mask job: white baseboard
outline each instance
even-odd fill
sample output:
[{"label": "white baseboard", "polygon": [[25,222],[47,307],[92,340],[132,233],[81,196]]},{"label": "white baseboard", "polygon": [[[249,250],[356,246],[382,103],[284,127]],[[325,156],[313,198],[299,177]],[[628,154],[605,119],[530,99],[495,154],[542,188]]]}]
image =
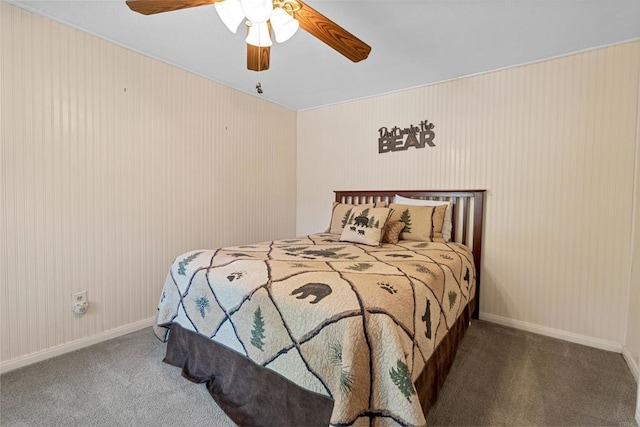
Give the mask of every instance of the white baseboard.
[{"label": "white baseboard", "polygon": [[634,360],[633,356],[629,351],[627,347],[623,347],[622,354],[630,369],[637,383],[638,381],[639,383],[639,375],[640,373],[638,363]]},{"label": "white baseboard", "polygon": [[622,353],[622,344],[573,333],[530,323],[503,317],[487,313],[480,312],[479,317],[482,320],[534,333],[588,346],[618,353]]},{"label": "white baseboard", "polygon": [[23,356],[0,363],[0,374],[7,372],[44,360],[86,347],[133,332],[152,326],[154,323],[155,318],[150,318],[113,329],[94,335],[50,348]]}]

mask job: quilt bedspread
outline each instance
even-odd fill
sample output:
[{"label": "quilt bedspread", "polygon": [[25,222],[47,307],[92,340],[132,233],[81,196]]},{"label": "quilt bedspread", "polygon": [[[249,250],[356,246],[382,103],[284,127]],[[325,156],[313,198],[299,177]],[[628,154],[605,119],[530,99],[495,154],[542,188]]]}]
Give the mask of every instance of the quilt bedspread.
[{"label": "quilt bedspread", "polygon": [[331,425],[424,425],[425,419],[413,385],[429,357],[475,293],[475,271],[472,255],[468,248],[460,244],[407,241],[375,247],[338,241],[340,235],[321,233],[299,238],[211,250],[192,251],[179,256],[171,266],[159,302],[155,331],[161,339],[166,340],[169,326],[174,322],[238,352],[262,366],[277,372],[300,386],[334,399]]}]

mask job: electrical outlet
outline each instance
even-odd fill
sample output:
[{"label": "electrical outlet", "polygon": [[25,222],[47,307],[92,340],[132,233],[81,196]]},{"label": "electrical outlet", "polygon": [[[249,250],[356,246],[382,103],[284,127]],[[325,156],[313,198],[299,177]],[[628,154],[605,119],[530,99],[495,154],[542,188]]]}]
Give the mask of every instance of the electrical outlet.
[{"label": "electrical outlet", "polygon": [[72,301],[73,305],[80,303],[83,303],[87,301],[86,291],[82,291],[72,294]]},{"label": "electrical outlet", "polygon": [[81,291],[76,293],[72,294],[72,309],[75,314],[81,315],[86,313],[88,307],[88,303],[86,291]]}]

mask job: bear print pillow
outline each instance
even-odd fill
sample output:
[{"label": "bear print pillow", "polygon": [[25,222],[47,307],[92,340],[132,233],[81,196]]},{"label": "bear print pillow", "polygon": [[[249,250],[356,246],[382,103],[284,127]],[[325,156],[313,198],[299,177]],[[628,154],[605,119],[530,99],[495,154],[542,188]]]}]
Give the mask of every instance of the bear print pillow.
[{"label": "bear print pillow", "polygon": [[390,208],[376,208],[361,206],[357,206],[352,209],[345,223],[340,239],[340,241],[344,241],[356,243],[360,243],[372,246],[380,246],[385,226],[392,211]]}]

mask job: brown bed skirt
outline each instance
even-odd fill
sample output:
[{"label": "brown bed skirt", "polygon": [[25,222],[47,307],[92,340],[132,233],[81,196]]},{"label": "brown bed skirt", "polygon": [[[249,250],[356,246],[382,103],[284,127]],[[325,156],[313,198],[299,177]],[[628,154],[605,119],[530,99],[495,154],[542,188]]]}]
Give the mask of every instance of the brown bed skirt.
[{"label": "brown bed skirt", "polygon": [[[276,372],[261,367],[249,359],[228,348],[194,332],[186,330],[177,324],[171,324],[164,362],[182,368],[182,375],[194,383],[205,383],[210,394],[217,403],[234,422],[241,426],[329,426],[333,405],[333,399],[304,389],[296,385]],[[415,383],[422,407],[426,415],[430,407],[435,403],[453,362],[459,343],[468,327],[475,304],[472,300],[467,308],[454,324],[448,333],[439,345]]]}]

